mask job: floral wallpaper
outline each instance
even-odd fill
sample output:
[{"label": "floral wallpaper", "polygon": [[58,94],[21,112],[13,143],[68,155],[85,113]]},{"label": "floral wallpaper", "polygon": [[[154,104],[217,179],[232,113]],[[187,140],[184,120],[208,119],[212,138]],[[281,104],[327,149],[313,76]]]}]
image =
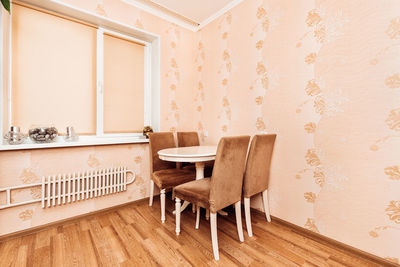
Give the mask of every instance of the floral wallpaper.
[{"label": "floral wallpaper", "polygon": [[170,111],[166,119],[169,123],[170,127],[170,131],[176,132],[179,121],[179,108],[176,99],[177,86],[179,86],[180,77],[180,73],[179,62],[177,61],[176,54],[180,49],[180,32],[179,28],[175,25],[171,25],[171,27],[165,31],[168,35],[168,39],[166,40],[170,47],[168,56],[168,60],[170,65],[169,71],[165,75],[166,79],[168,80],[170,92],[169,95],[170,107]]},{"label": "floral wallpaper", "polygon": [[229,92],[230,84],[231,83],[230,78],[232,70],[232,63],[231,52],[228,47],[229,40],[231,28],[232,16],[230,12],[228,12],[219,20],[218,29],[219,30],[220,42],[218,42],[219,49],[217,49],[221,55],[217,61],[219,65],[217,73],[219,74],[220,84],[219,86],[221,94],[220,105],[220,109],[218,113],[219,124],[220,124],[221,135],[225,135],[229,129],[231,118],[231,113]]},{"label": "floral wallpaper", "polygon": [[[278,133],[271,170],[270,191],[270,208],[273,215],[305,228],[368,252],[398,263],[400,258],[400,149],[400,106],[398,102],[400,94],[400,21],[399,17],[400,5],[395,1],[333,1],[321,0],[309,1],[247,0],[202,29],[200,41],[206,49],[206,55],[201,82],[204,86],[203,129],[209,133],[205,143],[216,143],[222,135],[253,134],[267,132]],[[220,70],[220,51],[226,51],[225,58],[232,62],[232,68],[225,87]],[[230,17],[228,40],[222,39],[221,25]],[[259,196],[252,199],[252,206],[262,210],[262,203]],[[231,120],[221,122],[228,109]],[[226,124],[225,132],[221,132],[220,125]]]},{"label": "floral wallpaper", "polygon": [[[198,130],[203,144],[216,144],[221,136],[230,135],[265,133],[278,133],[271,170],[269,194],[272,215],[346,244],[398,263],[400,258],[400,107],[399,100],[400,94],[400,3],[394,0],[348,1],[313,0],[309,1],[274,0],[246,0],[196,33],[188,31],[117,0],[64,0],[68,3],[161,35],[161,130]],[[6,152],[1,153],[0,168],[0,187],[37,181],[41,176],[78,169],[102,168],[114,164],[122,164],[135,170],[138,175],[136,183],[128,187],[128,193],[53,209],[42,209],[36,204],[5,210],[0,213],[0,235],[99,209],[146,197],[148,193],[148,153],[146,144],[111,146]],[[27,190],[15,193],[12,199],[40,198],[40,190]],[[263,210],[260,197],[253,197],[251,206]],[[16,218],[12,225],[3,218]],[[0,203],[5,197],[0,195]]]},{"label": "floral wallpaper", "polygon": [[194,64],[196,73],[195,78],[195,84],[194,89],[195,91],[194,96],[194,101],[196,104],[196,113],[197,127],[195,127],[199,134],[200,142],[204,142],[205,138],[204,134],[203,117],[203,111],[205,98],[204,91],[204,86],[202,81],[203,77],[202,74],[204,66],[205,55],[205,51],[204,46],[201,40],[202,36],[201,31],[197,36],[197,48],[195,54]]}]

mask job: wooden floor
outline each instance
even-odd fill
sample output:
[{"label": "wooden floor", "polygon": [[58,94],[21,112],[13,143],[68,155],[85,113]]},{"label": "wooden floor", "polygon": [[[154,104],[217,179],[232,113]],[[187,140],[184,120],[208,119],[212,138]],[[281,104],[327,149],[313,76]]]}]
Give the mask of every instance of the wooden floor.
[{"label": "wooden floor", "polygon": [[159,199],[155,198],[154,207],[150,207],[145,203],[127,206],[108,212],[75,220],[56,227],[50,227],[43,231],[4,241],[0,243],[0,266],[154,266],[207,266],[211,265],[232,266],[367,266],[379,266],[367,260],[330,246],[321,244],[298,233],[276,222],[268,223],[262,215],[252,212],[254,238],[249,238],[245,230],[245,243],[238,242],[234,213],[230,211],[228,217],[218,216],[218,236],[220,252],[220,262],[213,261],[209,223],[202,213],[199,230],[194,230],[195,216],[189,208],[182,213],[180,237],[175,235],[175,218],[172,214],[173,202],[167,199],[167,222],[161,225]]}]

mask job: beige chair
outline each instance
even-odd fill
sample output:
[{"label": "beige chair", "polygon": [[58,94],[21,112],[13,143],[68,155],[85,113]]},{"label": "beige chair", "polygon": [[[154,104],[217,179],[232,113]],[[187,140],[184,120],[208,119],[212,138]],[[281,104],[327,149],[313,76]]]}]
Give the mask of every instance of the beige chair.
[{"label": "beige chair", "polygon": [[[199,137],[197,132],[177,132],[177,135],[178,147],[199,146],[200,144]],[[214,161],[206,161],[205,164],[204,173],[204,177],[209,177],[212,175],[212,171],[214,163]],[[186,163],[181,163],[182,168],[194,171],[196,171],[195,168],[194,164]]]},{"label": "beige chair", "polygon": [[154,183],[158,186],[160,190],[161,214],[161,220],[163,224],[165,221],[165,196],[166,190],[170,189],[178,185],[191,181],[195,179],[195,173],[188,170],[177,169],[175,162],[164,161],[159,158],[158,151],[163,149],[176,147],[173,134],[172,132],[158,132],[156,133],[150,133],[149,136],[150,164],[151,181],[150,182],[150,193],[149,206],[152,206],[153,201],[154,189]]},{"label": "beige chair", "polygon": [[255,135],[252,140],[249,151],[245,173],[244,177],[243,190],[246,224],[248,235],[252,237],[252,231],[250,211],[250,197],[262,192],[265,214],[269,223],[271,221],[268,200],[268,194],[267,194],[269,182],[269,174],[273,150],[276,137],[276,134],[268,134],[266,135]]},{"label": "beige chair", "polygon": [[198,134],[197,132],[177,132],[177,135],[178,147],[199,146],[200,144]]},{"label": "beige chair", "polygon": [[[180,231],[180,218],[181,200],[186,200],[206,209],[210,209],[211,214],[210,219],[212,244],[215,260],[219,260],[219,255],[217,235],[217,211],[235,203],[235,208],[237,228],[240,242],[244,241],[241,217],[241,201],[243,178],[247,152],[250,136],[240,136],[238,137],[225,137],[221,139],[218,145],[214,169],[211,178],[206,178],[189,182],[178,186],[174,188],[176,199],[176,234],[179,235]],[[199,215],[199,208],[196,217],[196,228],[198,227]]]}]

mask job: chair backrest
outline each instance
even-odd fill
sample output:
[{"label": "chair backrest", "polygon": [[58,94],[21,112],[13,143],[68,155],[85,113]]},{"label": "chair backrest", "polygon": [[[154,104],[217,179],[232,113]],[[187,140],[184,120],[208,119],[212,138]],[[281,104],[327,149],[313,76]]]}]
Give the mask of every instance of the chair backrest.
[{"label": "chair backrest", "polygon": [[276,134],[266,134],[264,135],[255,135],[252,140],[247,161],[245,173],[244,178],[243,193],[244,197],[248,198],[267,189],[269,184],[270,168],[273,150],[276,137]]},{"label": "chair backrest", "polygon": [[177,132],[178,147],[198,146],[200,145],[199,140],[198,133],[196,132]]},{"label": "chair backrest", "polygon": [[250,136],[239,136],[235,137],[225,137],[220,140],[217,150],[216,158],[211,179],[210,198],[210,208],[211,212],[215,212],[236,202],[241,200],[244,168],[245,170],[246,157]]},{"label": "chair backrest", "polygon": [[149,140],[150,162],[150,167],[151,173],[161,170],[166,169],[171,169],[176,167],[176,162],[170,162],[161,160],[157,152],[163,149],[168,148],[172,148],[176,147],[174,137],[172,132],[157,132],[149,134]]}]

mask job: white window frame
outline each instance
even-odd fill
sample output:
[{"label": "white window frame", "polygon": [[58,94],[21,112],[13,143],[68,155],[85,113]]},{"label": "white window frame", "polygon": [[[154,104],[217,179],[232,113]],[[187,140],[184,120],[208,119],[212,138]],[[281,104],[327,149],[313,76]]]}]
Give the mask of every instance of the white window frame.
[{"label": "white window frame", "polygon": [[152,110],[151,91],[151,43],[104,28],[100,27],[97,30],[97,64],[96,69],[97,75],[97,104],[96,119],[97,117],[96,126],[96,137],[138,137],[142,136],[142,133],[104,133],[104,105],[103,101],[104,97],[103,91],[104,87],[104,34],[108,34],[112,36],[120,37],[120,38],[144,45],[144,126],[151,125],[151,116]]},{"label": "white window frame", "polygon": [[[60,136],[56,143],[42,144],[32,144],[28,142],[20,145],[6,145],[1,138],[0,145],[0,150],[12,150],[54,147],[96,145],[143,142],[143,135],[139,133],[104,133],[103,120],[103,39],[104,33],[130,40],[144,45],[144,126],[150,125],[154,131],[159,131],[160,127],[160,36],[114,20],[106,18],[79,8],[74,7],[57,0],[20,0],[20,3],[37,8],[92,24],[98,27],[97,33],[96,58],[97,56],[96,75],[96,84],[97,88],[96,99],[96,135],[88,136],[81,136],[79,143],[65,143]],[[7,29],[1,27],[1,36],[8,36],[10,45],[8,52],[4,50],[0,43],[0,69],[9,68],[9,73],[8,77],[4,77],[2,71],[0,81],[4,79],[8,79],[8,97],[7,101],[8,109],[8,118],[4,118],[4,114],[2,114],[2,108],[0,105],[0,130],[2,135],[8,130],[3,128],[4,120],[8,119],[8,126],[10,126],[12,121],[11,76],[12,65],[11,52],[11,40],[12,28],[10,15],[10,27]],[[4,103],[3,94],[3,82],[0,85],[0,104]],[[3,66],[2,61],[3,56],[8,56],[8,66]],[[0,12],[0,20],[6,11],[3,8]]]}]

